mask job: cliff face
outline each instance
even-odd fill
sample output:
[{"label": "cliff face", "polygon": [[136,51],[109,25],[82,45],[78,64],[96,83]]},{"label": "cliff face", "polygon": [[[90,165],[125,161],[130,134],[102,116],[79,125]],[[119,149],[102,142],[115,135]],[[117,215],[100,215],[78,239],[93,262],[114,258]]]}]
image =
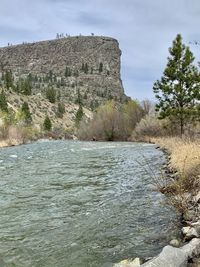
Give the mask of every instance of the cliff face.
[{"label": "cliff face", "polygon": [[76,36],[78,37],[70,37],[48,41],[44,41],[35,43],[12,46],[3,48],[0,48],[0,60],[1,72],[6,69],[11,69],[16,79],[30,74],[34,78],[33,93],[44,93],[48,86],[54,87],[62,97],[67,99],[73,102],[77,98],[77,94],[81,96],[85,105],[90,106],[95,100],[99,104],[108,99],[114,99],[118,101],[124,101],[126,98],[120,77],[120,60],[121,52],[117,40],[111,38],[90,36],[91,37]]}]

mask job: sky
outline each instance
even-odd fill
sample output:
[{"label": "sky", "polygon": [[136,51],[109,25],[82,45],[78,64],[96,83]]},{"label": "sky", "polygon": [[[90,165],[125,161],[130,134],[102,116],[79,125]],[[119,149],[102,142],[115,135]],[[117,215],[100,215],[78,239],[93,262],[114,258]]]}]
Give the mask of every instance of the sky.
[{"label": "sky", "polygon": [[[0,46],[5,46],[9,43],[15,44],[25,42],[29,42],[50,39],[54,39],[57,33],[69,34],[72,36],[81,34],[86,35],[93,33],[96,35],[108,36],[116,38],[122,51],[121,66],[121,76],[126,94],[137,100],[148,99],[154,99],[152,88],[155,81],[160,78],[167,62],[168,50],[172,43],[178,33],[182,35],[184,43],[190,47],[196,57],[197,61],[200,61],[200,34],[199,30],[200,26],[200,0],[111,0],[8,0],[0,0]],[[199,42],[199,45],[195,45],[194,41]]]}]

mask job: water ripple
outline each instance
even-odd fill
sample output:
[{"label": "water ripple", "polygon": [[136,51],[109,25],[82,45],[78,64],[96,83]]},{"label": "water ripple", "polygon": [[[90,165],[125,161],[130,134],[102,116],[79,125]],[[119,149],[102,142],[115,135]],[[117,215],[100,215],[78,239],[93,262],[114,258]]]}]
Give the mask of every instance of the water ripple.
[{"label": "water ripple", "polygon": [[152,190],[152,175],[149,166],[157,173],[164,160],[163,154],[152,145],[146,144],[120,143],[107,143],[60,141],[40,141],[33,144],[17,147],[7,148],[0,151],[0,186],[0,266],[33,267],[100,267],[104,266],[108,267],[124,258],[132,258],[136,256],[151,256],[158,253],[160,249],[176,231],[176,217],[174,212],[161,205],[164,196]]}]

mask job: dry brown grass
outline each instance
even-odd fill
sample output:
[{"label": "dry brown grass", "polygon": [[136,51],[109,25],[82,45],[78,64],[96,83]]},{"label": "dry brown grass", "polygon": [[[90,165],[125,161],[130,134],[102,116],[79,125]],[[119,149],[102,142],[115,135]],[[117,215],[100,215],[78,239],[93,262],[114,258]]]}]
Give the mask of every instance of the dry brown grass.
[{"label": "dry brown grass", "polygon": [[200,175],[200,140],[198,140],[192,141],[188,139],[174,138],[152,138],[151,140],[157,144],[162,148],[167,150],[169,152],[170,156],[170,167],[175,170],[178,171],[181,176],[189,177],[193,176],[197,176]]},{"label": "dry brown grass", "polygon": [[168,180],[168,184],[160,187],[160,191],[168,195],[167,202],[175,207],[180,213],[185,214],[187,210],[196,205],[195,200],[195,196],[200,190],[200,140],[192,141],[188,139],[174,138],[151,138],[151,141],[159,145],[161,148],[166,150],[169,154],[169,169],[178,172],[178,175],[172,176],[170,174],[170,180]]},{"label": "dry brown grass", "polygon": [[13,146],[14,146],[26,143],[30,141],[37,140],[39,137],[39,133],[37,129],[32,126],[26,127],[20,127],[12,125],[13,126],[8,126],[6,129],[6,133],[4,133],[5,137],[0,139],[0,148],[4,147]]},{"label": "dry brown grass", "polygon": [[10,145],[9,142],[9,140],[7,139],[5,140],[1,140],[0,143],[0,148],[7,147]]}]

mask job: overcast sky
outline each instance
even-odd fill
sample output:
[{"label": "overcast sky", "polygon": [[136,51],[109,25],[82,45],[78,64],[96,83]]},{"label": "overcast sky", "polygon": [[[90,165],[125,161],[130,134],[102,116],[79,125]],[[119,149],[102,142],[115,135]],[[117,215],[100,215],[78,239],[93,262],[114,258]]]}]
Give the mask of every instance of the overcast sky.
[{"label": "overcast sky", "polygon": [[[67,33],[71,35],[90,35],[90,34],[110,36],[118,39],[120,47],[122,51],[122,68],[121,73],[126,94],[132,97],[140,100],[145,98],[149,98],[153,99],[152,86],[155,80],[160,78],[164,67],[167,61],[168,49],[177,33],[181,33],[184,41],[187,45],[191,42],[196,40],[200,42],[200,0],[111,0],[8,0],[0,0],[0,46],[5,46],[8,42],[13,44],[32,41],[51,39],[55,38],[56,33]],[[200,45],[191,45],[191,49],[197,58],[200,62]]]}]

